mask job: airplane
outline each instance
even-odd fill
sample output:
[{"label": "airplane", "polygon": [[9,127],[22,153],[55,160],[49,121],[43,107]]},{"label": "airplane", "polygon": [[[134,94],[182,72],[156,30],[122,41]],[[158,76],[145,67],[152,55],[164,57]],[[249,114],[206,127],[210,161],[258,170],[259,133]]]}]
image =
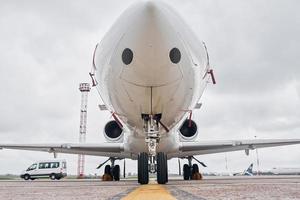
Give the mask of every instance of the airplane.
[{"label": "airplane", "polygon": [[300,168],[274,168],[270,170],[269,171],[269,172],[275,175],[300,175]]},{"label": "airplane", "polygon": [[147,185],[149,181],[149,173],[157,173],[157,184],[166,184],[168,180],[168,169],[167,160],[174,158],[187,159],[189,162],[183,166],[183,174],[184,180],[192,180],[199,171],[198,165],[192,161],[197,161],[194,156],[200,155],[244,150],[247,155],[250,150],[258,148],[300,144],[300,139],[271,139],[237,140],[197,141],[198,125],[193,119],[193,110],[201,108],[200,99],[208,83],[216,83],[213,71],[210,65],[208,53],[205,43],[201,42],[174,10],[164,3],[156,1],[139,1],[126,10],[118,19],[101,41],[95,47],[90,75],[92,79],[92,83],[99,93],[104,105],[103,109],[112,114],[113,120],[107,122],[104,129],[105,143],[24,144],[0,144],[0,148],[39,151],[53,153],[82,154],[109,157],[110,165],[105,165],[105,174],[111,174],[114,180],[119,180],[120,165],[115,165],[115,161],[121,159],[130,159],[137,160],[138,170],[138,183]]},{"label": "airplane", "polygon": [[283,167],[279,167],[279,168],[274,167],[274,168],[268,170],[260,171],[259,172],[260,175],[300,175],[300,168]]},{"label": "airplane", "polygon": [[249,167],[243,172],[241,173],[236,173],[232,175],[236,176],[253,176],[253,163],[251,163]]}]

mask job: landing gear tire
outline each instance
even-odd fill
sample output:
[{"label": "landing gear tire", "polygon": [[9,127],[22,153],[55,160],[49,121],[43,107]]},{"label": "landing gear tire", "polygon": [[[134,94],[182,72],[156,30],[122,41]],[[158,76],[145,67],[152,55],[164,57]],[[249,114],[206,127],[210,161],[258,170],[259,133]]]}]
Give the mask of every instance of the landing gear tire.
[{"label": "landing gear tire", "polygon": [[102,176],[102,180],[105,181],[112,181],[113,179],[111,172],[111,166],[110,165],[106,165],[104,171],[104,175]]},{"label": "landing gear tire", "polygon": [[148,161],[148,154],[144,152],[143,152],[138,155],[138,182],[141,184],[148,184],[149,182],[149,178]]},{"label": "landing gear tire", "polygon": [[168,182],[168,170],[167,161],[167,157],[164,152],[159,152],[157,155],[157,182],[160,184],[164,184]]},{"label": "landing gear tire", "polygon": [[113,178],[115,181],[119,181],[120,179],[120,166],[119,165],[115,165],[113,168],[112,172]]},{"label": "landing gear tire", "polygon": [[191,176],[191,170],[188,164],[184,164],[183,169],[183,176],[184,180],[190,180]]},{"label": "landing gear tire", "polygon": [[199,168],[197,164],[193,164],[192,169],[192,174],[199,173]]},{"label": "landing gear tire", "polygon": [[108,174],[111,175],[111,169],[110,165],[106,165],[105,167],[104,174]]},{"label": "landing gear tire", "polygon": [[192,178],[190,179],[195,180],[201,180],[202,178],[202,176],[199,172],[199,168],[197,164],[193,164],[192,169]]}]

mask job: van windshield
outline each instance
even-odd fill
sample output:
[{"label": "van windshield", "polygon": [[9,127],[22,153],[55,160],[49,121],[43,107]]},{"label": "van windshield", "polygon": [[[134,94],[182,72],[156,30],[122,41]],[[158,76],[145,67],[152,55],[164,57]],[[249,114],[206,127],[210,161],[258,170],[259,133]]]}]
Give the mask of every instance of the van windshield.
[{"label": "van windshield", "polygon": [[25,171],[28,171],[35,170],[37,166],[36,162],[35,164],[33,164]]}]

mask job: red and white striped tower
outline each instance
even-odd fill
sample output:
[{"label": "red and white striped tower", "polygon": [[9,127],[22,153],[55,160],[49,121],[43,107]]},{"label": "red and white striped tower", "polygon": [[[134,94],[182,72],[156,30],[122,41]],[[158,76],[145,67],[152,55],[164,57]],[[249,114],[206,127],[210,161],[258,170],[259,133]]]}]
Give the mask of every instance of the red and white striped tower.
[{"label": "red and white striped tower", "polygon": [[[88,93],[90,90],[91,89],[89,83],[80,83],[79,88],[79,89],[81,93],[81,102],[80,119],[79,143],[85,143],[86,139],[86,134],[87,116],[87,107],[88,97]],[[85,159],[84,155],[78,155],[78,178],[83,178],[84,176],[84,167]]]}]

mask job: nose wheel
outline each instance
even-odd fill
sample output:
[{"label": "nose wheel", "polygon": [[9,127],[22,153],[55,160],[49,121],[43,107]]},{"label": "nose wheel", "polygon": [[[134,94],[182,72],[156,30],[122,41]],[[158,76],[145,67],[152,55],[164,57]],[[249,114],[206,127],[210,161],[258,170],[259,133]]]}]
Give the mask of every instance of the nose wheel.
[{"label": "nose wheel", "polygon": [[[168,172],[167,157],[165,153],[161,152],[158,152],[156,158],[156,162],[155,169],[157,173],[157,180],[158,184],[166,184],[168,181]],[[148,167],[150,166],[149,162],[149,158],[150,158],[147,153],[143,152],[138,155],[138,182],[141,184],[148,184],[149,182],[149,172],[151,172],[150,168]]]},{"label": "nose wheel", "polygon": [[150,153],[143,152],[138,155],[138,182],[141,184],[148,184],[149,180],[149,172],[153,173],[157,172],[157,182],[160,184],[164,184],[168,182],[168,176],[167,155],[163,152],[157,152],[157,148],[160,138],[160,124],[161,114],[154,115],[142,114],[142,118],[145,124],[143,125],[146,137],[145,136],[145,141],[148,146],[148,152]]},{"label": "nose wheel", "polygon": [[148,154],[144,152],[138,155],[138,182],[141,184],[148,184],[149,182],[149,177],[148,160]]},{"label": "nose wheel", "polygon": [[157,182],[160,184],[164,184],[168,182],[168,170],[167,161],[167,157],[164,152],[159,152],[157,155]]}]

